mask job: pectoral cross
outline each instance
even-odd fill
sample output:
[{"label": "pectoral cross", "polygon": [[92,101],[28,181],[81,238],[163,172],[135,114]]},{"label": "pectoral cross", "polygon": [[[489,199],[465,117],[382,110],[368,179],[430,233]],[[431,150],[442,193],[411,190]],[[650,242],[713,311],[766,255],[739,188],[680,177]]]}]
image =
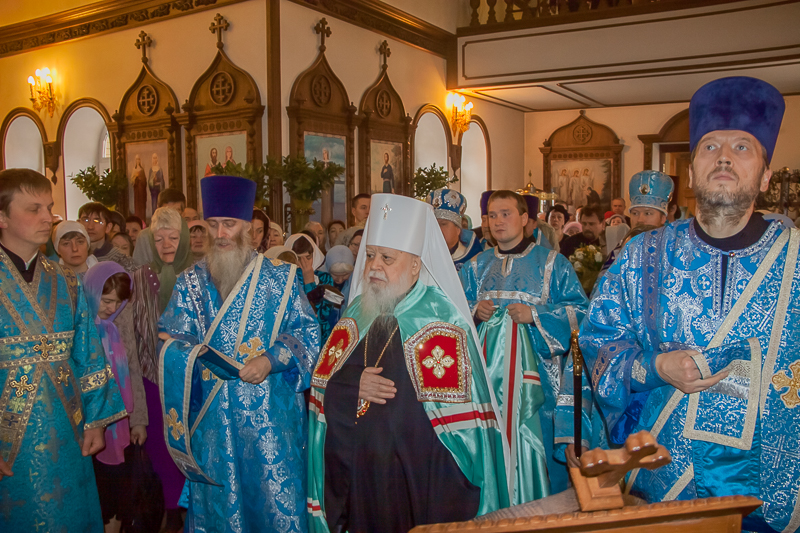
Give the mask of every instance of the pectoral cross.
[{"label": "pectoral cross", "polygon": [[50,343],[45,336],[40,336],[40,343],[34,346],[33,350],[40,353],[43,359],[48,359],[51,351],[55,349],[54,344]]},{"label": "pectoral cross", "polygon": [[332,32],[325,18],[322,18],[319,22],[314,28],[315,33],[321,35],[321,43],[319,48],[323,53],[326,49],[325,42],[326,37],[331,37]]},{"label": "pectoral cross", "polygon": [[142,61],[145,65],[148,61],[146,51],[148,46],[152,46],[153,41],[151,39],[144,31],[140,31],[139,38],[135,43],[136,49],[141,49],[142,53]]},{"label": "pectoral cross", "polygon": [[383,55],[383,66],[387,68],[387,58],[391,56],[391,51],[386,40],[381,43],[379,50],[379,54]]},{"label": "pectoral cross", "polygon": [[168,414],[167,419],[168,425],[171,431],[172,437],[177,441],[180,437],[180,436],[185,434],[185,429],[183,423],[178,420],[178,414],[175,408],[171,408]]},{"label": "pectoral cross", "polygon": [[800,404],[800,395],[797,394],[800,387],[800,359],[789,365],[789,369],[792,374],[792,378],[783,370],[773,375],[771,381],[777,392],[788,387],[788,391],[780,396],[781,399],[787,408],[793,408]]},{"label": "pectoral cross", "polygon": [[256,337],[256,338],[251,339],[248,343],[240,345],[239,350],[239,354],[245,356],[244,361],[245,363],[256,357],[263,355],[265,351],[262,347],[262,343],[260,338]]},{"label": "pectoral cross", "polygon": [[383,208],[382,206],[381,210],[384,212],[383,219],[386,220],[388,216],[388,213],[392,210],[387,203]]},{"label": "pectoral cross", "polygon": [[28,375],[23,375],[19,381],[13,380],[10,382],[10,386],[15,389],[15,393],[17,397],[22,397],[25,391],[31,392],[35,390],[35,385],[28,383]]},{"label": "pectoral cross", "polygon": [[217,48],[222,50],[223,46],[222,39],[222,32],[228,30],[229,24],[225,18],[218,12],[214,18],[215,22],[210,25],[209,30],[213,33],[217,33]]},{"label": "pectoral cross", "polygon": [[423,360],[422,363],[427,369],[433,368],[433,373],[439,380],[445,375],[446,369],[451,367],[456,361],[450,356],[445,354],[444,350],[437,345],[432,351],[430,355]]}]

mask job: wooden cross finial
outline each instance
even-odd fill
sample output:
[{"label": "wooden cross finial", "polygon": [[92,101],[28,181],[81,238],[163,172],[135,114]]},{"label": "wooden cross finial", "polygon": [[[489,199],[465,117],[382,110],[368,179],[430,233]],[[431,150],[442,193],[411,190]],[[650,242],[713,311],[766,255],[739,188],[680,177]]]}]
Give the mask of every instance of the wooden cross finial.
[{"label": "wooden cross finial", "polygon": [[331,37],[332,32],[325,18],[322,18],[319,22],[314,28],[315,33],[321,35],[321,43],[319,48],[323,53],[326,49],[325,42],[326,37]]},{"label": "wooden cross finial", "polygon": [[386,40],[384,40],[381,44],[379,49],[379,53],[383,56],[383,66],[387,68],[387,58],[391,56],[391,51]]},{"label": "wooden cross finial", "polygon": [[153,42],[149,36],[144,31],[140,31],[139,38],[135,43],[136,49],[141,49],[142,53],[142,62],[146,65],[148,62],[147,53],[146,51],[148,46],[152,46]]},{"label": "wooden cross finial", "polygon": [[228,30],[229,24],[227,20],[219,13],[217,13],[214,18],[214,23],[211,24],[209,28],[210,31],[217,34],[217,48],[221,50],[224,46],[222,40],[222,32]]}]

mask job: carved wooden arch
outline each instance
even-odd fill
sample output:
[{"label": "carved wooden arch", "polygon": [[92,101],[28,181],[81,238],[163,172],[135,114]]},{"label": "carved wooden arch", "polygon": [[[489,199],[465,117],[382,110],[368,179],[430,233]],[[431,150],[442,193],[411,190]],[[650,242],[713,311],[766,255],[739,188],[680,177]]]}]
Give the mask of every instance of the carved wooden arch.
[{"label": "carved wooden arch", "polygon": [[0,168],[6,169],[5,156],[5,144],[8,131],[12,122],[19,117],[24,116],[32,120],[39,131],[42,140],[45,162],[45,168],[50,169],[53,174],[51,181],[55,184],[57,181],[55,174],[59,166],[59,160],[60,152],[57,141],[48,142],[47,132],[41,118],[33,110],[22,107],[18,107],[11,110],[6,116],[0,126]]},{"label": "carved wooden arch", "polygon": [[689,143],[690,139],[689,118],[689,110],[688,108],[677,113],[667,121],[658,134],[639,135],[638,137],[644,145],[643,164],[643,170],[652,170],[653,145],[657,143]]},{"label": "carved wooden arch", "polygon": [[[237,163],[259,165],[263,164],[262,145],[262,126],[261,121],[265,108],[261,102],[261,96],[256,82],[250,74],[232,62],[225,52],[221,32],[227,28],[227,21],[218,13],[216,30],[212,23],[212,32],[218,32],[217,53],[209,66],[195,81],[188,99],[183,105],[183,113],[178,119],[185,129],[185,146],[187,173],[187,204],[196,209],[200,202],[199,181],[206,172],[198,168],[197,138],[241,134],[245,135],[245,160],[241,160],[241,155],[234,154],[234,159]],[[224,156],[218,160],[224,165]]]},{"label": "carved wooden arch", "polygon": [[621,155],[624,145],[620,143],[617,134],[609,127],[591,120],[585,116],[585,111],[581,110],[578,117],[571,122],[555,130],[539,149],[543,156],[543,189],[547,192],[553,191],[552,174],[552,161],[611,160],[610,176],[610,196],[608,209],[610,209],[610,199],[621,196]]},{"label": "carved wooden arch", "polygon": [[[470,118],[470,123],[476,123],[481,130],[485,141],[486,155],[486,190],[492,190],[492,158],[491,143],[489,135],[488,127],[483,119],[479,115],[472,114]],[[461,147],[461,143],[463,138],[464,132],[459,131],[457,141],[458,146]]]},{"label": "carved wooden arch", "polygon": [[[109,126],[113,151],[112,164],[114,168],[123,170],[127,176],[128,162],[127,144],[164,141],[167,146],[167,187],[183,190],[180,152],[179,148],[180,136],[180,126],[175,118],[179,108],[178,99],[171,87],[155,74],[148,63],[147,59],[143,54],[142,61],[143,65],[135,80],[122,97],[119,108],[112,117],[113,121]],[[121,211],[126,215],[133,212],[133,206],[129,206],[129,194],[124,194],[120,201]]]},{"label": "carved wooden arch", "polygon": [[[359,192],[369,192],[356,187],[355,176],[355,129],[360,121],[355,105],[350,101],[345,86],[334,72],[327,60],[325,54],[326,47],[323,38],[316,58],[310,67],[298,75],[292,86],[287,111],[289,119],[290,155],[305,154],[305,133],[313,133],[345,137],[345,159],[346,212],[350,225],[354,222],[351,212],[351,199]],[[321,220],[324,226],[333,219],[333,190],[323,192]],[[322,19],[315,29],[324,36],[331,36],[326,19]]]},{"label": "carved wooden arch", "polygon": [[[394,88],[389,78],[387,62],[385,58],[379,76],[373,84],[367,88],[362,97],[359,108],[359,114],[362,118],[359,128],[359,153],[361,162],[359,175],[361,192],[376,192],[371,189],[372,177],[371,172],[372,162],[371,141],[381,141],[402,144],[402,175],[394,178],[394,193],[407,195],[411,194],[411,137],[414,131],[411,117],[407,115],[401,97]],[[389,53],[385,40],[380,50],[386,49],[387,57]]]}]

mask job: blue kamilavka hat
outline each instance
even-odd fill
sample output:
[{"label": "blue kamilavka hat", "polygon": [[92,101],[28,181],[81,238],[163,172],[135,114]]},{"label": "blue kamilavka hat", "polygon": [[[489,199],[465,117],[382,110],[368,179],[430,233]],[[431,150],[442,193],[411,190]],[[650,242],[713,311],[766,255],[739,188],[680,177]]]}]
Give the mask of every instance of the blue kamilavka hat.
[{"label": "blue kamilavka hat", "polygon": [[256,183],[246,178],[231,176],[208,176],[200,180],[204,219],[215,217],[240,219],[247,221],[252,221],[256,190]]},{"label": "blue kamilavka hat", "polygon": [[713,131],[724,130],[740,130],[752,134],[766,150],[767,162],[771,161],[785,108],[785,102],[780,92],[770,84],[758,79],[749,77],[727,77],[710,82],[699,89],[692,97],[689,110],[690,118],[690,148],[692,152],[704,135]]}]

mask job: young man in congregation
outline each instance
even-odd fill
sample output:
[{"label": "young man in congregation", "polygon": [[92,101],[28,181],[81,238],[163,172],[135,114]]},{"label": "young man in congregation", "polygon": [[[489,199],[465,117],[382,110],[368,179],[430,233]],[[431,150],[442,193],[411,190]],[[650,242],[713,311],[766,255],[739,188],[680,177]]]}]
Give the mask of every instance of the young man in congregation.
[{"label": "young man in congregation", "polygon": [[74,273],[47,259],[38,249],[49,240],[53,220],[51,182],[44,176],[27,168],[0,171],[0,288],[2,340],[0,354],[0,380],[4,384],[0,407],[0,532],[63,531],[102,531],[103,523],[91,456],[105,447],[104,428],[127,415],[116,381],[107,362],[94,320],[90,316],[83,288]]},{"label": "young man in congregation", "polygon": [[637,470],[627,479],[627,492],[653,502],[738,494],[758,497],[764,504],[742,522],[744,531],[796,531],[800,525],[800,457],[796,451],[800,437],[800,399],[796,390],[800,368],[796,346],[800,343],[798,250],[800,233],[777,220],[769,221],[753,209],[758,192],[767,190],[772,172],[769,165],[784,113],[784,99],[774,87],[756,78],[733,77],[716,80],[698,89],[690,103],[691,182],[697,199],[696,218],[682,220],[632,239],[601,281],[581,330],[581,344],[599,407],[614,442],[624,442],[626,435],[648,429],[670,453],[672,462],[655,470]]},{"label": "young man in congregation", "polygon": [[257,184],[242,177],[208,176],[201,181],[203,210],[212,240],[206,257],[179,275],[171,299],[159,322],[160,337],[164,340],[159,363],[161,395],[164,403],[164,424],[169,452],[188,480],[187,532],[304,532],[309,528],[306,507],[306,403],[302,392],[308,388],[319,351],[319,326],[303,291],[302,276],[297,267],[254,252],[249,232]]},{"label": "young man in congregation", "polygon": [[308,513],[312,532],[406,532],[417,525],[468,520],[509,505],[503,437],[493,396],[479,348],[478,336],[449,252],[430,205],[408,197],[378,193],[372,197],[374,211],[367,223],[351,280],[350,305],[322,349],[313,378],[310,404]]},{"label": "young man in congregation", "polygon": [[559,391],[562,359],[569,349],[571,331],[578,328],[589,303],[572,267],[563,255],[524,238],[524,229],[528,221],[527,204],[523,197],[511,191],[500,190],[493,192],[486,204],[491,234],[498,245],[482,252],[460,270],[460,279],[475,320],[479,325],[480,338],[489,376],[502,416],[503,426],[510,448],[511,504],[519,504],[563,491],[568,487],[566,467],[553,461],[553,414]]}]

